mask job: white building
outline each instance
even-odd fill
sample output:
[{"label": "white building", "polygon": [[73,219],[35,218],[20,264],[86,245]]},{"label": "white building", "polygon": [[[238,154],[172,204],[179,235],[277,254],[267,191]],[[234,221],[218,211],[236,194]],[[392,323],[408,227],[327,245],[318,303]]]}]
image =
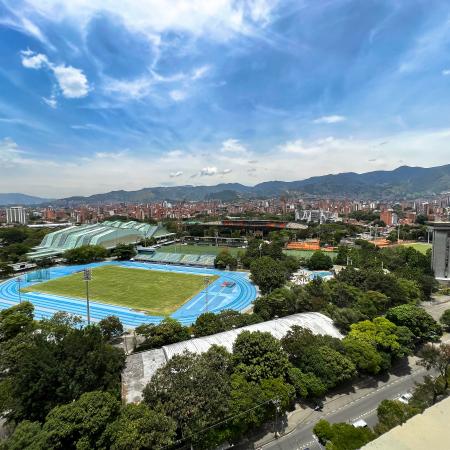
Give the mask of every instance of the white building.
[{"label": "white building", "polygon": [[326,211],[321,209],[319,210],[297,210],[295,213],[295,221],[305,221],[308,223],[313,222],[322,224],[328,221],[335,222],[339,221],[339,217],[337,212]]},{"label": "white building", "polygon": [[26,224],[27,222],[27,214],[25,208],[24,208],[20,206],[18,206],[14,207],[6,208],[6,219],[8,224]]}]

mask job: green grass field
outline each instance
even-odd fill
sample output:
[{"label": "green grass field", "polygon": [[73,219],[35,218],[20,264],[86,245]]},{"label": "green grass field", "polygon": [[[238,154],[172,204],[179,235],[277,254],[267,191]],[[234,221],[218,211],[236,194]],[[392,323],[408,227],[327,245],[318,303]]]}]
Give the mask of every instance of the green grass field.
[{"label": "green grass field", "polygon": [[173,245],[163,246],[157,249],[158,252],[172,253],[191,254],[216,255],[222,251],[227,250],[234,256],[236,256],[239,250],[245,253],[245,249],[236,248],[232,247],[220,247],[205,245],[195,245],[189,244],[185,245],[177,244],[171,244]]},{"label": "green grass field", "polygon": [[421,242],[418,243],[410,243],[402,244],[402,245],[414,248],[416,250],[424,254],[426,254],[427,250],[432,248],[432,244],[424,243],[419,243]]},{"label": "green grass field", "polygon": [[[309,250],[283,250],[284,253],[289,256],[294,256],[300,258],[310,258],[314,252],[315,251]],[[336,257],[337,253],[335,252],[323,252],[326,254],[332,258],[332,259]]]},{"label": "green grass field", "polygon": [[[170,272],[163,272],[141,269],[124,268],[113,266],[103,266],[92,269],[92,280],[89,284],[90,299],[101,302],[123,306],[138,310],[145,311],[153,315],[169,315],[204,288],[204,276]],[[24,289],[24,292],[33,291],[78,298],[86,299],[85,285],[81,273],[74,274],[37,284]],[[210,277],[211,282],[219,277]]]}]

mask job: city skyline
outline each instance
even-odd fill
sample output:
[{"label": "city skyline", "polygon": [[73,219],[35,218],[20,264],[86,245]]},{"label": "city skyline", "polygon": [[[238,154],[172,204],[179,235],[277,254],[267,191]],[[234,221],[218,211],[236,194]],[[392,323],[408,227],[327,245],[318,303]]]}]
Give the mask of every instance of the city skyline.
[{"label": "city skyline", "polygon": [[306,1],[177,1],[117,2],[40,0],[0,1],[0,161],[2,169],[0,192],[18,192],[49,197],[93,194],[118,189],[134,190],[142,187],[239,182],[250,186],[266,180],[298,180],[322,174],[355,171],[389,170],[403,165],[431,167],[448,163],[450,62],[446,56],[450,45],[450,5],[443,1],[318,2]]}]

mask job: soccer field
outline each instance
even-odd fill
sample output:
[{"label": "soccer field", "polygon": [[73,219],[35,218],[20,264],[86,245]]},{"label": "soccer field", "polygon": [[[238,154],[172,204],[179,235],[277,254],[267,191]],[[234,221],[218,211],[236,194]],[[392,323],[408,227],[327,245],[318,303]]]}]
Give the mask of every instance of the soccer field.
[{"label": "soccer field", "polygon": [[412,243],[400,244],[402,245],[414,248],[416,250],[424,254],[426,254],[427,250],[432,248],[432,244],[426,243],[422,243],[418,242],[416,243]]},{"label": "soccer field", "polygon": [[[299,258],[310,258],[314,253],[314,251],[310,250],[283,250],[283,253],[289,256],[293,256]],[[327,255],[332,259],[336,257],[337,253],[335,252],[323,252]]]},{"label": "soccer field", "polygon": [[[204,276],[183,273],[167,272],[112,266],[103,266],[92,269],[92,279],[89,283],[89,295],[91,300],[112,304],[124,306],[135,309],[145,311],[153,315],[168,315],[172,313],[204,288]],[[22,290],[25,292],[40,292],[69,297],[86,299],[85,283],[81,272],[54,279],[50,281],[36,284]],[[209,276],[211,284],[218,276]]]}]

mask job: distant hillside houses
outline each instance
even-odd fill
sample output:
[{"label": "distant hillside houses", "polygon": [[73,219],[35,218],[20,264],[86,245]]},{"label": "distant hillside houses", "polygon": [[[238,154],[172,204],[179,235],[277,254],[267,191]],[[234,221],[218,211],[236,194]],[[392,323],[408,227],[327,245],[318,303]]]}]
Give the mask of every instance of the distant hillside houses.
[{"label": "distant hillside houses", "polygon": [[166,228],[161,225],[153,225],[131,221],[127,222],[117,221],[106,221],[101,223],[77,226],[73,226],[47,234],[42,241],[40,245],[34,248],[27,256],[29,259],[34,260],[62,255],[67,250],[87,245],[99,245],[107,249],[113,249],[119,244],[134,244],[153,238],[158,242],[166,242],[171,240],[176,234],[168,232]]}]

